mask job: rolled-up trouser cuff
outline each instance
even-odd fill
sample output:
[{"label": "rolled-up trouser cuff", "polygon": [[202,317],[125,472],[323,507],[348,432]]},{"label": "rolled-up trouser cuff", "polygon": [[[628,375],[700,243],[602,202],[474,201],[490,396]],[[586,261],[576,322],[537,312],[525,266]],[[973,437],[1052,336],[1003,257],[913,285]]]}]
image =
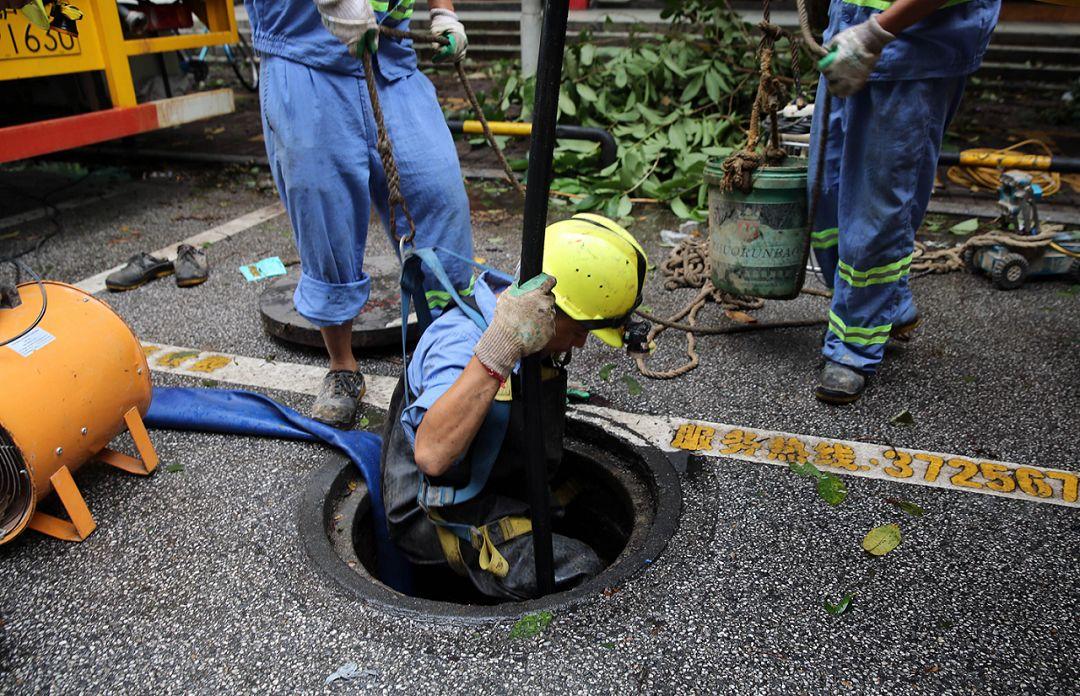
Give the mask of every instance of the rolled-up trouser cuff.
[{"label": "rolled-up trouser cuff", "polygon": [[301,315],[317,327],[337,326],[354,319],[368,299],[370,292],[370,278],[364,273],[360,280],[351,283],[335,284],[323,282],[302,273],[294,295],[294,305]]}]

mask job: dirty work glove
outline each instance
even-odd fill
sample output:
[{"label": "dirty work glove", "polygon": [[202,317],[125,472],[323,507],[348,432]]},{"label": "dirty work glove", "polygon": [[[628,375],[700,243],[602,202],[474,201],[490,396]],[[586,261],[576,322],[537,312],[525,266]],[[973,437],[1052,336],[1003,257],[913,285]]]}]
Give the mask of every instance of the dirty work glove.
[{"label": "dirty work glove", "polygon": [[883,48],[896,37],[881,27],[875,14],[866,21],[839,32],[826,46],[831,52],[819,62],[819,67],[826,78],[829,92],[838,97],[847,97],[861,89],[867,81],[881,55]]},{"label": "dirty work glove", "polygon": [[541,351],[555,334],[555,299],[551,291],[557,282],[554,277],[541,273],[520,287],[516,284],[501,294],[497,302],[493,319],[474,348],[474,355],[485,366],[505,379],[522,357]]},{"label": "dirty work glove", "polygon": [[467,50],[468,42],[464,27],[453,10],[442,8],[435,8],[430,11],[430,30],[433,35],[446,37],[450,41],[449,45],[441,46],[432,60],[437,63],[446,61],[459,62],[464,58]]},{"label": "dirty work glove", "polygon": [[324,25],[331,33],[348,47],[351,55],[358,57],[365,51],[375,54],[378,47],[379,27],[369,0],[313,0]]}]

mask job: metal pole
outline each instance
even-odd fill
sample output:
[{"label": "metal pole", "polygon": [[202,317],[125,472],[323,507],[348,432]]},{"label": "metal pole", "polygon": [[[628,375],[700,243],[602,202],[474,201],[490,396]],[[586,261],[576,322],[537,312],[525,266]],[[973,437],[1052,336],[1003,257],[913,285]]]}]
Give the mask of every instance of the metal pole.
[{"label": "metal pole", "polygon": [[521,4],[522,12],[520,20],[522,77],[529,77],[536,74],[538,56],[541,38],[541,28],[542,4],[541,0],[523,0]]},{"label": "metal pole", "polygon": [[[528,184],[524,213],[521,259],[521,280],[531,279],[542,271],[543,250],[552,167],[558,104],[569,0],[547,0],[543,23],[536,82],[532,137],[528,173]],[[527,472],[538,595],[554,592],[554,568],[541,406],[542,394],[540,356],[532,355],[522,361],[521,378],[527,453]]]}]

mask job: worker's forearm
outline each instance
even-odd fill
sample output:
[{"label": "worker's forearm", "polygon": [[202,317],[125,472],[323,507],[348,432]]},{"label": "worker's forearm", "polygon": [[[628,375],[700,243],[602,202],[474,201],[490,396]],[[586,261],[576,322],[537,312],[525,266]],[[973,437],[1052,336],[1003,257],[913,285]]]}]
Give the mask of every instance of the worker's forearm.
[{"label": "worker's forearm", "polygon": [[898,0],[876,17],[881,28],[894,35],[898,35],[912,25],[920,21],[934,12],[943,4],[945,0]]},{"label": "worker's forearm", "polygon": [[452,11],[454,10],[454,6],[452,0],[428,0],[428,4],[429,10],[438,8],[445,9]]},{"label": "worker's forearm", "polygon": [[417,466],[425,475],[438,476],[444,473],[467,451],[483,422],[500,385],[474,356],[456,381],[426,412],[417,430],[415,441],[414,455]]}]

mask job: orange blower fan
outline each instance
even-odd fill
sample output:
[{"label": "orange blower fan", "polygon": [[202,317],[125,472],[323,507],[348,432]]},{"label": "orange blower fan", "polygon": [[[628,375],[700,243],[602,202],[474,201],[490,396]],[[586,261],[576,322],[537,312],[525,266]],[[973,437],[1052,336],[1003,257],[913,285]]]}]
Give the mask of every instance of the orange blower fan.
[{"label": "orange blower fan", "polygon": [[[36,281],[0,290],[0,544],[9,542],[27,527],[63,540],[83,541],[97,526],[71,474],[89,461],[100,461],[133,474],[149,475],[159,462],[142,421],[151,401],[151,383],[143,349],[129,327],[109,306],[80,290],[58,282]],[[127,428],[141,457],[136,458],[108,449],[108,443]],[[54,491],[70,519],[66,520],[40,511],[39,502]]]}]

